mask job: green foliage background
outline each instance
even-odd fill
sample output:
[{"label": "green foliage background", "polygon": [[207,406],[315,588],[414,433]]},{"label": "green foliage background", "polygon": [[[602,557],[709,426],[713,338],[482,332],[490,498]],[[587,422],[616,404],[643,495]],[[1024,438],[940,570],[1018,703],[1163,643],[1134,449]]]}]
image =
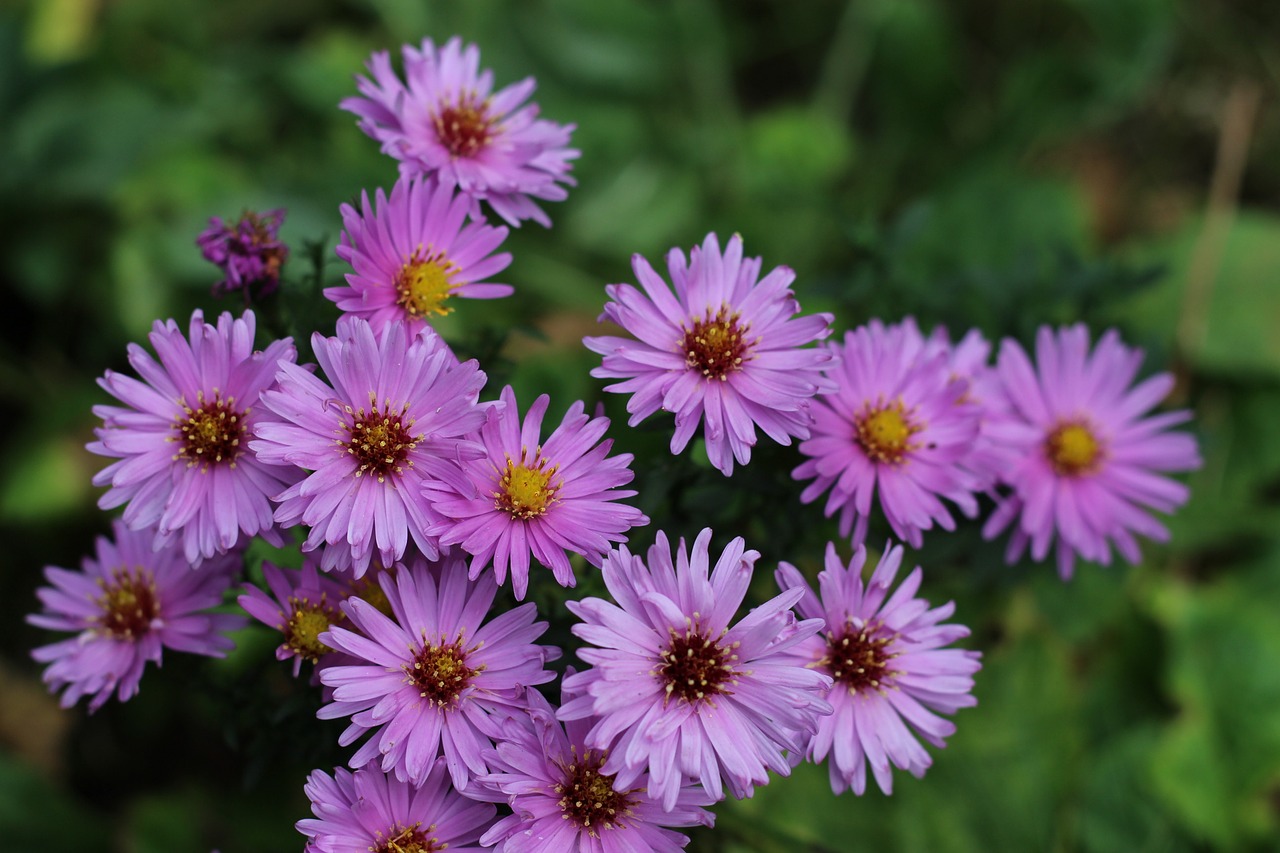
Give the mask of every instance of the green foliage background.
[{"label": "green foliage background", "polygon": [[[1172,405],[1193,406],[1205,461],[1167,547],[1147,547],[1142,566],[1084,567],[1064,586],[1048,566],[1003,566],[1000,545],[982,543],[974,530],[925,537],[926,596],[955,601],[985,660],[975,688],[980,705],[957,715],[958,732],[923,781],[898,773],[895,796],[831,797],[823,769],[804,768],[745,802],[720,806],[718,830],[694,836],[692,851],[1280,850],[1280,196],[1280,5],[1268,0],[526,0],[435,3],[388,0],[5,0],[0,3],[0,391],[0,532],[6,593],[0,602],[0,847],[5,850],[242,851],[302,848],[292,823],[308,813],[300,785],[309,768],[338,760],[307,696],[271,657],[271,637],[247,630],[236,655],[213,666],[172,655],[128,706],[59,712],[26,651],[50,638],[24,624],[43,565],[75,566],[107,526],[89,481],[103,463],[87,453],[101,372],[125,367],[125,342],[142,340],[154,319],[213,310],[212,274],[192,242],[210,216],[286,205],[295,304],[307,302],[305,239],[323,239],[324,276],[336,277],[337,205],[394,180],[394,167],[336,106],[371,51],[456,33],[478,42],[500,85],[533,73],[544,116],[577,124],[578,185],[566,203],[548,206],[554,229],[528,225],[509,238],[517,297],[453,315],[443,331],[484,351],[492,387],[511,381],[525,400],[547,390],[554,410],[602,396],[579,338],[595,331],[605,283],[631,280],[629,259],[737,231],[767,266],[791,265],[805,309],[835,311],[839,328],[906,315],[1027,341],[1042,321],[1114,325],[1148,352],[1147,371],[1173,368],[1181,380]],[[747,537],[767,569],[783,557],[814,571],[833,529],[786,479],[792,450],[762,447],[746,482],[660,463],[642,474],[646,512]],[[629,433],[615,420],[619,446],[663,458],[666,423]]]}]

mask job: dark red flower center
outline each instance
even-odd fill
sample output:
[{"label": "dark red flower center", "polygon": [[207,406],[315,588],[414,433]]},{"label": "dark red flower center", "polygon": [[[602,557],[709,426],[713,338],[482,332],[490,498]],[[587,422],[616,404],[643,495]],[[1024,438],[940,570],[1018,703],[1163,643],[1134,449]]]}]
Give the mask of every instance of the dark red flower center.
[{"label": "dark red flower center", "polygon": [[183,412],[175,417],[176,440],[180,446],[173,459],[186,459],[188,468],[200,465],[202,471],[207,471],[212,465],[225,464],[234,469],[236,460],[242,452],[241,443],[244,433],[244,418],[248,411],[241,412],[236,409],[234,397],[223,399],[215,388],[213,400],[206,400],[203,391],[197,393],[197,407],[193,408],[181,400]]},{"label": "dark red flower center", "polygon": [[462,691],[469,686],[473,677],[484,669],[483,665],[477,668],[470,667],[467,663],[467,652],[463,647],[462,639],[457,639],[451,643],[438,645],[426,643],[416,653],[411,665],[406,664],[404,670],[420,693],[420,697],[426,699],[440,707],[452,706]]},{"label": "dark red flower center", "polygon": [[828,632],[826,654],[818,662],[837,683],[844,684],[851,693],[883,690],[896,673],[888,667],[894,655],[889,653],[887,648],[896,635],[881,633],[876,625],[866,625],[860,628],[848,623],[840,633]]},{"label": "dark red flower center", "polygon": [[379,482],[383,482],[388,474],[401,474],[406,467],[413,467],[413,460],[406,458],[422,437],[410,434],[415,420],[403,418],[408,408],[406,403],[398,413],[392,410],[389,400],[379,409],[371,394],[370,409],[367,413],[363,407],[356,411],[346,405],[345,410],[352,418],[352,424],[342,423],[342,428],[350,433],[350,438],[337,442],[345,451],[354,457],[358,465],[356,476],[376,476]]},{"label": "dark red flower center", "polygon": [[622,792],[616,791],[613,784],[614,776],[602,774],[600,768],[605,756],[588,749],[583,757],[565,768],[565,779],[554,787],[554,791],[561,796],[558,805],[565,817],[587,831],[594,838],[600,828],[609,829],[619,828],[621,819],[629,816],[636,802],[630,795],[637,790]]},{"label": "dark red flower center", "polygon": [[385,832],[376,832],[376,845],[368,848],[373,853],[434,853],[445,850],[448,845],[440,843],[437,838],[431,835],[437,827],[434,823],[423,829],[420,822],[407,827],[398,823]]},{"label": "dark red flower center", "polygon": [[103,591],[95,601],[101,611],[98,620],[104,630],[116,639],[132,641],[150,631],[152,622],[159,616],[160,608],[157,586],[151,573],[143,567],[122,567],[114,569],[109,580],[103,579],[98,582]]},{"label": "dark red flower center", "polygon": [[1055,472],[1063,476],[1077,476],[1095,473],[1101,466],[1103,459],[1103,446],[1096,433],[1088,424],[1078,421],[1068,421],[1060,424],[1047,435],[1044,444],[1045,454]]},{"label": "dark red flower center", "polygon": [[493,123],[488,114],[487,104],[465,95],[458,103],[442,107],[433,119],[437,136],[443,146],[455,157],[472,157],[490,142]]},{"label": "dark red flower center", "polygon": [[691,328],[685,331],[681,341],[681,350],[685,355],[687,366],[697,370],[706,378],[725,381],[729,373],[741,369],[742,363],[748,358],[750,347],[745,338],[746,327],[739,325],[738,314],[729,315],[723,306],[713,318],[708,310],[706,319],[694,321]]},{"label": "dark red flower center", "polygon": [[921,431],[923,426],[914,422],[900,400],[890,404],[873,406],[867,403],[862,413],[854,418],[854,440],[872,461],[899,465],[904,461],[908,452],[920,446],[911,442],[912,436]]},{"label": "dark red flower center", "polygon": [[727,686],[735,681],[738,674],[734,668],[738,656],[734,653],[739,644],[735,642],[726,646],[697,630],[692,624],[680,635],[674,628],[670,629],[671,639],[668,648],[660,653],[661,662],[655,672],[665,682],[665,692],[668,700],[673,697],[689,702],[698,702],[715,695],[729,692]]}]

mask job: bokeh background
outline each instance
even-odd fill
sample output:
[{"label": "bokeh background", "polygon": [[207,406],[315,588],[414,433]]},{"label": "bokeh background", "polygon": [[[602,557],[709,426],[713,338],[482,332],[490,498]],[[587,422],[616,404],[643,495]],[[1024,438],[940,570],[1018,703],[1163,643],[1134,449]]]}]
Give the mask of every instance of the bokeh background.
[{"label": "bokeh background", "polygon": [[[125,343],[143,339],[153,320],[221,309],[193,240],[210,216],[287,206],[291,314],[332,320],[314,285],[342,274],[333,254],[340,203],[394,180],[395,168],[337,107],[371,51],[457,33],[477,43],[500,85],[534,74],[544,116],[577,124],[578,184],[567,202],[548,206],[554,229],[529,224],[509,238],[516,297],[452,316],[445,329],[523,396],[553,392],[552,412],[602,395],[580,336],[594,332],[606,282],[631,280],[629,257],[697,243],[709,231],[742,233],[749,254],[793,267],[805,309],[834,310],[839,328],[901,316],[1030,341],[1037,324],[1086,320],[1097,332],[1112,324],[1149,353],[1145,371],[1173,370],[1180,379],[1170,406],[1192,406],[1205,460],[1166,547],[1147,546],[1142,566],[1084,567],[1065,585],[1048,566],[1007,566],[973,529],[927,536],[925,596],[954,600],[986,663],[976,682],[979,706],[957,715],[958,732],[923,781],[898,773],[894,796],[832,797],[822,769],[807,768],[719,811],[719,828],[694,836],[692,851],[1280,850],[1280,5],[1272,0],[530,0],[436,3],[389,0],[0,0],[0,543],[0,848],[9,851],[253,851],[300,849],[304,773],[340,759],[309,695],[271,657],[271,637],[248,630],[236,655],[213,666],[171,654],[128,705],[59,711],[27,650],[52,638],[25,624],[44,565],[76,566],[108,524],[89,479],[104,463],[87,453],[103,370],[124,368]],[[815,570],[833,526],[795,501],[792,449],[762,447],[746,481],[661,463],[641,473],[645,511],[748,536],[767,569],[782,557]],[[616,425],[619,446],[662,457],[667,424],[629,433]]]}]

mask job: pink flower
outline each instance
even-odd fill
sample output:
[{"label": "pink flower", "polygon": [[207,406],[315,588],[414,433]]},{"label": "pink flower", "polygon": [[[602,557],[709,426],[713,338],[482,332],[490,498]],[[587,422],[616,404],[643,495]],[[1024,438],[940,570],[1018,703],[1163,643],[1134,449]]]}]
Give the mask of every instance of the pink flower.
[{"label": "pink flower", "polygon": [[489,409],[480,437],[487,455],[463,464],[472,487],[463,493],[445,483],[427,484],[428,497],[445,519],[432,528],[443,545],[459,544],[473,556],[469,569],[474,580],[491,562],[498,584],[505,582],[509,566],[515,597],[525,598],[531,557],[551,569],[557,582],[570,588],[576,584],[567,554],[580,553],[596,566],[612,542],[623,541],[628,528],[649,523],[639,510],[615,502],[637,493],[619,488],[633,479],[630,453],[609,457],[612,440],[599,441],[610,423],[607,418],[588,418],[581,402],[574,403],[544,444],[541,438],[543,417],[550,399],[540,395],[521,423],[515,393],[508,385],[501,394],[502,406]]},{"label": "pink flower", "polygon": [[611,298],[599,320],[615,322],[637,338],[587,337],[583,344],[604,356],[602,366],[591,371],[594,377],[624,379],[604,390],[633,395],[627,405],[632,427],[661,408],[674,413],[676,429],[671,442],[671,453],[681,453],[705,419],[706,450],[714,467],[729,476],[735,464],[747,464],[756,441],[756,426],[779,444],[789,445],[792,437],[808,438],[811,421],[810,402],[815,393],[835,387],[821,372],[834,359],[831,349],[801,347],[830,334],[831,314],[796,317],[799,307],[789,287],[795,276],[789,268],[779,266],[757,282],[762,260],[743,257],[742,239],[734,234],[722,255],[716,235],[709,234],[700,248],[693,248],[689,262],[682,251],[673,248],[666,259],[675,294],[640,255],[633,256],[633,269],[644,293],[627,284],[612,284],[605,289]]}]

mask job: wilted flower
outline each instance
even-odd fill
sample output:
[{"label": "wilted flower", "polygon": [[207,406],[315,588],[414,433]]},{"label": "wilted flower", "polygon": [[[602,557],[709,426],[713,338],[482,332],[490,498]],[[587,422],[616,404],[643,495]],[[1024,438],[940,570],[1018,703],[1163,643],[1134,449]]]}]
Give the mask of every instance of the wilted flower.
[{"label": "wilted flower", "polygon": [[224,272],[225,278],[213,286],[214,295],[224,295],[232,291],[242,290],[247,304],[253,296],[262,297],[274,292],[279,285],[280,271],[289,254],[288,246],[278,239],[278,231],[283,223],[286,211],[282,208],[260,213],[245,211],[238,220],[229,224],[219,217],[212,217],[208,228],[199,235],[196,242],[204,258],[217,266]]}]

